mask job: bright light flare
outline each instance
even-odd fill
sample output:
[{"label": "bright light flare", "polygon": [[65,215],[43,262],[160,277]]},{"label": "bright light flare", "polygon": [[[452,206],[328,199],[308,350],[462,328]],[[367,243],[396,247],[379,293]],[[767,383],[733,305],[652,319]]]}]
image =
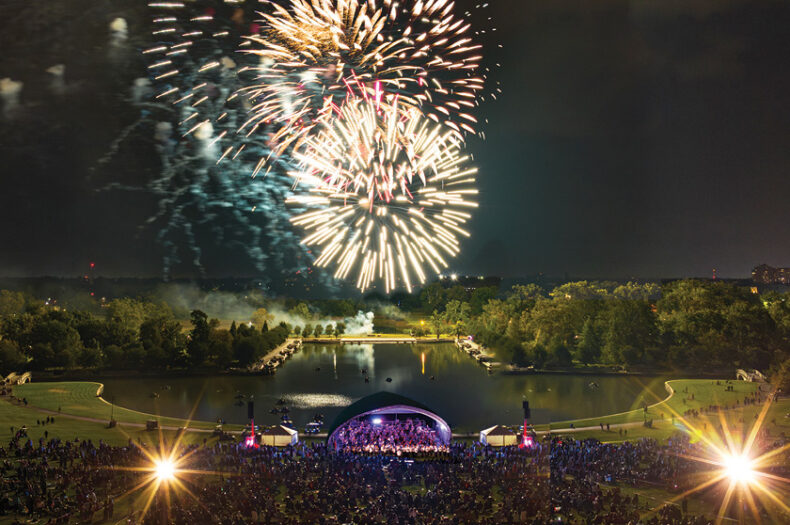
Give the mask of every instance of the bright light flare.
[{"label": "bright light flare", "polygon": [[731,481],[739,483],[749,483],[755,480],[755,471],[753,467],[753,461],[744,455],[733,455],[725,454],[722,459],[722,463],[724,466],[727,474]]},{"label": "bright light flare", "polygon": [[169,460],[165,459],[166,460],[160,460],[155,462],[154,473],[159,481],[169,481],[174,479],[176,472],[176,468],[173,462]]},{"label": "bright light flare", "polygon": [[[691,446],[685,451],[676,453],[677,457],[711,467],[701,469],[689,478],[690,487],[672,499],[671,504],[692,494],[713,488],[721,493],[721,500],[715,522],[720,523],[736,515],[743,520],[749,512],[757,523],[762,522],[761,514],[766,512],[777,522],[783,522],[783,516],[790,515],[789,496],[790,481],[785,477],[782,466],[786,464],[790,444],[778,445],[769,436],[764,426],[766,418],[773,403],[774,393],[761,391],[765,396],[765,400],[753,423],[744,423],[744,418],[740,420],[742,426],[730,427],[738,412],[728,418],[723,410],[717,412],[717,425],[705,416],[702,422],[693,417],[687,417],[671,410],[673,417],[680,420],[681,426],[691,437]],[[745,417],[747,406],[737,408]]]}]

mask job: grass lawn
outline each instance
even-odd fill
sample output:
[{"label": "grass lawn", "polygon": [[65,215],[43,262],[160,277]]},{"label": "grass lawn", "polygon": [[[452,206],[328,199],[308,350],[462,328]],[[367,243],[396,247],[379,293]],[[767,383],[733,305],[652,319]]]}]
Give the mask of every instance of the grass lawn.
[{"label": "grass lawn", "polygon": [[[675,390],[675,394],[648,407],[647,419],[657,420],[679,416],[689,409],[697,409],[711,405],[734,406],[737,400],[741,402],[745,396],[752,393],[758,389],[758,383],[752,383],[741,381],[734,381],[729,385],[725,385],[723,379],[720,385],[715,385],[716,381],[707,379],[684,379],[668,381],[668,384]],[[645,417],[644,409],[636,409],[631,411],[605,416],[556,422],[551,424],[551,429],[568,428],[572,422],[576,428],[591,426],[597,426],[601,423],[606,424],[615,424],[635,422],[642,422]],[[734,392],[725,391],[725,386],[733,386]],[[694,399],[689,399],[693,395]]]},{"label": "grass lawn", "polygon": [[[110,421],[111,405],[96,395],[102,384],[93,382],[44,382],[40,383],[30,383],[14,387],[14,396],[27,399],[30,406],[61,413]],[[207,429],[213,429],[216,424],[212,422],[200,421],[188,421],[184,419],[158,416],[124,408],[116,405],[112,410],[114,419],[120,423],[144,423],[149,420],[154,419],[158,420],[161,426],[185,427]],[[226,430],[242,429],[240,425],[226,425]],[[41,413],[32,419],[44,417]]]},{"label": "grass lawn", "polygon": [[[12,438],[11,426],[16,430],[24,425],[28,427],[28,435],[35,443],[47,430],[49,438],[57,437],[63,440],[90,439],[97,443],[100,439],[106,443],[119,446],[127,444],[129,440],[151,444],[159,443],[161,437],[169,443],[175,438],[176,431],[172,430],[158,431],[148,431],[139,427],[130,427],[120,423],[114,428],[110,429],[103,423],[79,420],[63,416],[55,415],[55,423],[44,425],[37,424],[37,420],[44,420],[46,415],[33,409],[18,405],[5,399],[0,399],[0,420],[3,424],[0,428],[0,440],[7,442]],[[204,438],[212,441],[210,434],[203,432],[187,432],[181,440],[185,443],[202,443]]]},{"label": "grass lawn", "polygon": [[[724,392],[724,384],[715,386],[715,381],[707,380],[678,380],[669,382],[676,392],[670,399],[649,407],[647,418],[653,420],[653,428],[648,428],[638,424],[621,429],[625,432],[620,435],[620,428],[614,428],[609,431],[595,429],[573,432],[572,436],[577,439],[594,438],[607,442],[618,442],[648,437],[663,441],[679,430],[683,430],[693,434],[709,430],[720,424],[719,412],[704,414],[686,421],[680,417],[687,410],[714,405],[734,407],[736,400],[742,403],[744,396],[758,389],[758,384],[739,381],[733,381],[734,392]],[[770,405],[762,426],[771,436],[790,435],[790,418],[785,417],[790,411],[790,399],[783,399]],[[757,419],[763,405],[751,405],[745,406],[741,404],[736,408],[731,408],[722,412],[731,431],[743,433],[749,431]],[[551,426],[552,430],[567,429],[571,422],[577,428],[607,424],[638,423],[643,421],[643,409],[604,417],[554,423]],[[689,399],[693,393],[695,399]],[[675,421],[671,419],[675,415]]]}]

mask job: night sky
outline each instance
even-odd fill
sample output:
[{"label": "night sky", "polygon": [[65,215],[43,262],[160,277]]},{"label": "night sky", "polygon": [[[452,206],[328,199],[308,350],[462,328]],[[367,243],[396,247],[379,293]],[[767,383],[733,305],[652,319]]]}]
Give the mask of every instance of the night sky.
[{"label": "night sky", "polygon": [[[786,242],[790,191],[790,5],[787,1],[688,0],[590,1],[494,0],[486,11],[494,20],[498,31],[485,33],[486,58],[504,92],[496,102],[483,104],[476,116],[487,120],[485,141],[471,140],[469,147],[480,170],[481,206],[471,226],[472,236],[452,268],[460,272],[518,276],[542,273],[575,277],[647,278],[709,275],[714,267],[722,277],[746,277],[756,263],[790,266],[790,243]],[[98,162],[124,128],[138,118],[123,99],[145,66],[135,47],[145,45],[148,17],[143,2],[126,0],[109,4],[74,0],[69,7],[14,1],[0,25],[0,76],[24,81],[22,113],[13,120],[0,116],[0,275],[75,275],[95,260],[100,274],[153,276],[161,274],[162,249],[155,241],[156,230],[138,228],[157,206],[147,195],[96,190],[114,181],[146,180],[158,169],[150,141],[131,137],[111,163]],[[215,245],[205,252],[209,275],[253,274],[236,252]],[[127,55],[110,57],[106,46],[108,22],[118,15],[128,18],[131,48]],[[65,63],[68,93],[57,98],[48,93],[48,66]]]}]

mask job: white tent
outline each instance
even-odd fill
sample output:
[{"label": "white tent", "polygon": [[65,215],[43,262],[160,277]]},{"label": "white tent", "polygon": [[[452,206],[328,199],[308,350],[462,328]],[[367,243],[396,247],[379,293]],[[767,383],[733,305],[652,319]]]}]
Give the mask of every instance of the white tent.
[{"label": "white tent", "polygon": [[493,446],[508,446],[517,444],[517,437],[515,433],[506,427],[499,425],[480,431],[480,441],[481,443]]},{"label": "white tent", "polygon": [[295,445],[298,441],[298,433],[297,431],[281,425],[277,425],[265,430],[261,434],[261,445],[268,446],[282,446]]}]

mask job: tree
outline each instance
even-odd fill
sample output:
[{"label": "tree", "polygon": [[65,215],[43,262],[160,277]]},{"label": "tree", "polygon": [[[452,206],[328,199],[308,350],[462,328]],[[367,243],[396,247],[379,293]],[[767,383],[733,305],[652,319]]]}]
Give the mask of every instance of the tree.
[{"label": "tree", "polygon": [[518,341],[507,338],[502,338],[494,349],[495,353],[501,361],[506,362],[513,363],[519,366],[524,366],[528,364],[528,358],[525,349]]},{"label": "tree", "polygon": [[323,326],[319,324],[316,324],[314,328],[314,334],[316,337],[320,337],[323,332]]},{"label": "tree", "polygon": [[33,348],[33,363],[38,370],[54,367],[60,367],[69,368],[73,367],[82,348],[82,344],[77,330],[63,321],[50,318],[38,322],[33,325],[31,333],[31,341]]},{"label": "tree", "polygon": [[[528,315],[523,318],[522,329],[529,339],[546,344],[554,340],[560,340],[567,346],[572,345],[577,332],[576,309],[574,301],[563,299],[559,300],[549,299],[539,299]],[[583,321],[577,325],[580,331]]]},{"label": "tree", "polygon": [[22,373],[27,364],[27,358],[20,350],[18,345],[15,341],[0,339],[0,375],[5,376],[13,372]]},{"label": "tree", "polygon": [[604,336],[604,354],[607,362],[619,364],[636,364],[642,361],[646,349],[657,345],[657,329],[655,317],[648,303],[640,300],[620,300],[613,302],[607,314],[607,327]]},{"label": "tree", "polygon": [[779,364],[772,368],[769,374],[771,384],[775,386],[779,390],[783,396],[787,396],[790,391],[790,358],[785,357]]},{"label": "tree", "polygon": [[169,307],[164,303],[156,303],[130,298],[119,298],[111,301],[107,307],[107,319],[117,323],[136,333],[144,320],[153,317],[163,317],[172,318],[172,312]]},{"label": "tree", "polygon": [[602,343],[601,338],[592,320],[588,318],[584,324],[577,345],[577,357],[582,363],[587,364],[596,363],[600,359]]},{"label": "tree", "polygon": [[308,320],[312,319],[312,315],[309,310],[306,304],[300,301],[293,309],[289,310],[289,314],[293,317],[299,317],[303,319]]},{"label": "tree", "polygon": [[649,301],[657,298],[660,294],[661,290],[660,286],[654,283],[647,283],[641,284],[633,282],[629,282],[624,285],[620,285],[613,290],[612,294],[614,298],[624,300],[634,300]]},{"label": "tree", "polygon": [[599,300],[607,298],[610,295],[604,283],[593,281],[576,281],[566,283],[559,286],[550,292],[550,296],[556,299],[574,300],[578,301],[591,300]]},{"label": "tree", "polygon": [[209,337],[209,354],[208,358],[210,362],[213,362],[216,367],[220,369],[225,369],[229,367],[234,357],[233,338],[228,330],[211,330]]},{"label": "tree", "polygon": [[263,336],[256,334],[254,335],[239,337],[234,344],[234,356],[240,367],[246,367],[259,359],[264,354],[263,343]]},{"label": "tree", "polygon": [[443,315],[436,310],[434,310],[428,322],[436,336],[437,339],[439,339],[445,321]]},{"label": "tree", "polygon": [[293,327],[293,331],[296,337],[299,337],[301,333],[301,327],[297,325]]},{"label": "tree", "polygon": [[670,349],[670,355],[695,365],[719,365],[747,367],[765,367],[771,361],[772,353],[782,342],[782,332],[771,315],[771,307],[764,306],[758,295],[728,283],[685,280],[665,285],[662,294],[656,305],[663,343]]},{"label": "tree", "polygon": [[424,310],[429,311],[438,309],[445,301],[445,290],[441,283],[437,282],[434,282],[424,286],[420,293],[420,301]]},{"label": "tree", "polygon": [[24,293],[5,290],[0,290],[0,318],[12,317],[23,313],[26,303]]},{"label": "tree", "polygon": [[530,345],[527,349],[527,357],[532,363],[535,368],[540,369],[544,367],[548,357],[548,354],[545,348],[541,343],[537,342]]},{"label": "tree", "polygon": [[564,341],[558,339],[552,341],[549,351],[549,358],[551,365],[561,367],[568,367],[572,365],[572,356],[570,351],[564,342]]},{"label": "tree", "polygon": [[186,343],[186,339],[182,332],[182,327],[178,321],[163,317],[147,319],[140,327],[140,333],[139,340],[146,351],[148,366],[184,366],[183,353]]},{"label": "tree", "polygon": [[101,350],[96,346],[85,346],[81,351],[77,357],[77,362],[80,366],[88,368],[93,368],[101,366],[103,361],[103,356]]},{"label": "tree", "polygon": [[314,327],[309,323],[306,323],[302,330],[302,333],[303,337],[309,337],[312,335]]},{"label": "tree", "polygon": [[268,321],[264,321],[260,332],[265,333],[269,331]]},{"label": "tree", "polygon": [[346,328],[346,324],[343,322],[338,322],[336,325],[335,330],[335,334],[339,337],[341,337],[345,332]]},{"label": "tree", "polygon": [[469,301],[472,316],[473,315],[478,315],[482,313],[485,305],[496,297],[498,291],[496,287],[482,287],[474,290],[471,295]]},{"label": "tree", "polygon": [[445,301],[455,301],[462,302],[467,301],[469,295],[464,287],[458,284],[457,284],[446,290],[445,295]]},{"label": "tree", "polygon": [[444,315],[448,323],[453,324],[465,322],[469,320],[471,309],[468,303],[458,301],[457,299],[447,302]]},{"label": "tree", "polygon": [[208,322],[208,318],[207,314],[200,310],[193,310],[190,315],[193,328],[190,332],[190,338],[187,347],[190,365],[195,366],[200,366],[204,364],[209,352],[209,338],[211,330]]},{"label": "tree", "polygon": [[329,323],[325,326],[324,330],[325,334],[330,337],[332,337],[334,333],[334,326],[330,323]]},{"label": "tree", "polygon": [[268,331],[268,322],[274,321],[274,316],[268,312],[266,308],[259,308],[251,315],[250,321],[256,326],[262,326],[266,325]]},{"label": "tree", "polygon": [[510,316],[518,318],[523,311],[532,309],[537,301],[544,296],[544,290],[539,286],[532,283],[527,285],[514,285],[506,298],[505,302]]}]

